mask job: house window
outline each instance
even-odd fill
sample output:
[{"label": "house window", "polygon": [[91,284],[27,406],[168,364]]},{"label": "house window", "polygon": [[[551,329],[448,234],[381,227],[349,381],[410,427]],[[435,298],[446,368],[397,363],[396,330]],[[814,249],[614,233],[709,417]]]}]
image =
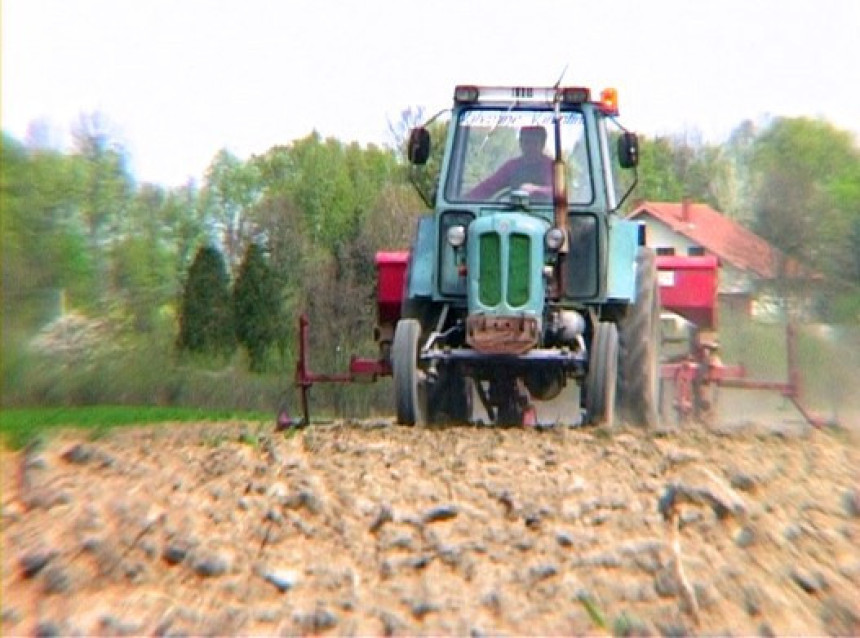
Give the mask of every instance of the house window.
[{"label": "house window", "polygon": [[656,247],[656,254],[659,256],[671,256],[675,255],[675,247]]},{"label": "house window", "polygon": [[705,256],[705,251],[704,247],[700,246],[689,246],[687,252],[688,256]]}]

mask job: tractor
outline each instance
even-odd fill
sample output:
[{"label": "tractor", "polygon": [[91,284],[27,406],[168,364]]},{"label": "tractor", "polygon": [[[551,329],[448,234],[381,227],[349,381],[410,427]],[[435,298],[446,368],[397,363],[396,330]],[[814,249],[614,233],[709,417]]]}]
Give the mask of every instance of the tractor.
[{"label": "tractor", "polygon": [[627,422],[654,427],[658,419],[660,372],[660,306],[655,255],[646,245],[645,226],[623,218],[618,211],[635,186],[638,157],[638,138],[618,123],[618,94],[614,89],[603,90],[597,100],[585,87],[506,87],[456,86],[441,158],[441,168],[435,190],[425,193],[417,179],[434,152],[429,123],[411,130],[406,147],[414,183],[432,211],[419,218],[410,251],[377,253],[378,360],[352,358],[348,375],[316,375],[310,371],[307,354],[307,318],[302,316],[296,383],[301,389],[305,423],[309,422],[308,393],[314,382],[348,382],[392,375],[397,422],[406,425],[473,422],[477,397],[490,423],[539,425],[534,401],[550,401],[572,386],[579,390],[565,423],[613,425],[617,408]]},{"label": "tractor", "polygon": [[[428,197],[434,211],[420,219],[408,257],[400,313],[394,325],[390,354],[397,421],[403,424],[466,422],[472,418],[474,396],[479,399],[490,421],[501,424],[535,423],[534,402],[553,399],[572,384],[579,386],[579,409],[572,409],[571,423],[613,424],[616,407],[629,422],[652,426],[658,421],[660,309],[655,255],[646,245],[644,225],[623,219],[617,212],[636,184],[638,137],[619,125],[617,91],[607,88],[596,101],[587,87],[503,87],[457,86],[437,186]],[[430,159],[432,140],[427,126],[411,130],[406,153],[412,166],[421,167]]]}]

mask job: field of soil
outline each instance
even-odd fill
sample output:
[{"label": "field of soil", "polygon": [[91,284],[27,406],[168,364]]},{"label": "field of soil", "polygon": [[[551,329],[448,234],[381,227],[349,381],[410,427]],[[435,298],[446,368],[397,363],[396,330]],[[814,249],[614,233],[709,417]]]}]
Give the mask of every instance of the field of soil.
[{"label": "field of soil", "polygon": [[66,431],[24,451],[2,451],[2,635],[11,635],[575,635],[860,635],[860,485],[856,429],[812,429],[788,415],[768,421],[651,432],[624,426],[614,429],[456,427],[437,429],[397,427],[388,420],[334,423],[281,434],[259,424],[227,423],[116,429],[98,436]]}]

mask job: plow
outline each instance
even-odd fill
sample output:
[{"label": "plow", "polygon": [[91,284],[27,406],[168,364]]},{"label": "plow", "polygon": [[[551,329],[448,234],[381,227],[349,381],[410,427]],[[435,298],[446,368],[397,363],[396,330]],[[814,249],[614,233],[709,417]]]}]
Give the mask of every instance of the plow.
[{"label": "plow", "polygon": [[[660,286],[661,306],[665,312],[671,312],[687,321],[687,329],[683,339],[687,345],[686,351],[663,362],[661,369],[661,413],[666,419],[669,406],[673,412],[675,420],[680,424],[695,420],[707,423],[712,420],[717,408],[717,389],[728,388],[776,392],[792,403],[806,422],[819,428],[829,424],[827,420],[813,413],[803,401],[801,372],[797,355],[797,329],[791,320],[785,323],[786,380],[769,380],[750,378],[744,365],[724,364],[719,354],[718,323],[718,259],[712,256],[662,256],[657,258]],[[666,395],[671,395],[671,402],[666,402]]]},{"label": "plow", "polygon": [[[312,371],[310,361],[310,320],[306,314],[300,314],[298,326],[298,355],[295,373],[295,386],[299,390],[302,415],[300,425],[310,425],[310,391],[315,383],[335,383],[342,384],[362,382],[374,382],[383,377],[389,377],[393,373],[391,361],[391,343],[393,336],[393,327],[400,317],[405,273],[409,257],[408,252],[380,252],[375,256],[377,275],[377,323],[375,334],[379,347],[379,358],[351,356],[347,372],[331,374],[320,374]],[[279,425],[289,424],[289,417],[279,415]]]}]

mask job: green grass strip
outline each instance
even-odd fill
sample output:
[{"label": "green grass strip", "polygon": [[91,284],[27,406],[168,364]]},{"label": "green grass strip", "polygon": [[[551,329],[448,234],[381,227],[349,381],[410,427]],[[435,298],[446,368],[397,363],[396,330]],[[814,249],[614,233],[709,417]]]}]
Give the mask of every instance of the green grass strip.
[{"label": "green grass strip", "polygon": [[245,412],[178,407],[150,406],[101,406],[0,409],[0,432],[10,446],[17,449],[51,428],[70,427],[89,429],[99,431],[115,427],[152,424],[163,422],[191,422],[240,420],[261,422],[274,421],[274,415],[258,412]]}]

